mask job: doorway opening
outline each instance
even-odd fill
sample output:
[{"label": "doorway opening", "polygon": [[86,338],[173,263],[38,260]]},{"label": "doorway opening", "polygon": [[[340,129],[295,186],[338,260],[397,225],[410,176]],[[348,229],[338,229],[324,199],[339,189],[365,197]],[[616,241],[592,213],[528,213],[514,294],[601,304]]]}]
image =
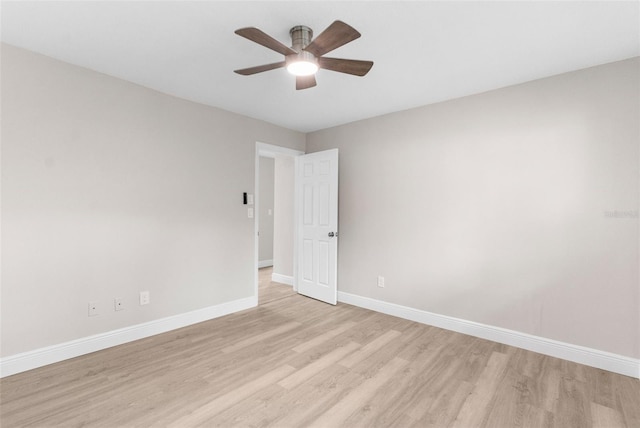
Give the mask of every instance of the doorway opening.
[{"label": "doorway opening", "polygon": [[266,301],[270,301],[295,292],[294,270],[294,199],[295,157],[305,152],[264,143],[257,142],[255,161],[255,206],[254,227],[255,246],[254,250],[255,268],[255,294],[259,305]]}]

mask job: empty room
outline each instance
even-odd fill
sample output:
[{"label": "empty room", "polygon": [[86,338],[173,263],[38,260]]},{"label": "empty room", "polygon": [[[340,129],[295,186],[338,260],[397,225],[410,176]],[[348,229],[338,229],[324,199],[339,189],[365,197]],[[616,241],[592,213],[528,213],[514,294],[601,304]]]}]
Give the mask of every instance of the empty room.
[{"label": "empty room", "polygon": [[1,239],[0,264],[0,426],[9,427],[640,427],[640,3],[636,1],[95,1],[2,1],[0,60]]}]

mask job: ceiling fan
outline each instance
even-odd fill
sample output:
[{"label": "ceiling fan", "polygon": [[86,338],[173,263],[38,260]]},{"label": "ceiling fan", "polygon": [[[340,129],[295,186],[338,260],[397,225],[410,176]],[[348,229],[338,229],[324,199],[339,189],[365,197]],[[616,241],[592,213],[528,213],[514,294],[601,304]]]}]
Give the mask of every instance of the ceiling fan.
[{"label": "ceiling fan", "polygon": [[255,27],[240,28],[234,32],[239,35],[286,56],[284,61],[236,70],[235,72],[242,75],[249,75],[284,67],[292,74],[296,76],[296,90],[311,88],[317,85],[315,75],[319,68],[359,76],[365,76],[373,65],[373,61],[367,61],[324,57],[325,54],[362,36],[359,32],[344,22],[336,20],[312,41],[313,33],[309,27],[300,25],[293,27],[290,31],[292,46],[288,47]]}]

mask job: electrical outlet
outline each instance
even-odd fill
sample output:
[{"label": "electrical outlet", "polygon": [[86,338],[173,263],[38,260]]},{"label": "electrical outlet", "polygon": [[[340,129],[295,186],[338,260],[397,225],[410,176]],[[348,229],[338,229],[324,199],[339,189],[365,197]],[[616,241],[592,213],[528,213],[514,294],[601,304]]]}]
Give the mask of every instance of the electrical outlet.
[{"label": "electrical outlet", "polygon": [[124,303],[122,298],[118,298],[114,299],[114,310],[116,311],[120,311],[124,309]]},{"label": "electrical outlet", "polygon": [[88,303],[88,316],[90,317],[99,315],[98,304],[98,302],[97,301],[93,301]]},{"label": "electrical outlet", "polygon": [[377,279],[377,286],[381,288],[384,288],[385,286],[385,278],[382,276],[378,276]]},{"label": "electrical outlet", "polygon": [[148,291],[141,291],[139,297],[140,305],[146,305],[150,303],[150,292]]}]

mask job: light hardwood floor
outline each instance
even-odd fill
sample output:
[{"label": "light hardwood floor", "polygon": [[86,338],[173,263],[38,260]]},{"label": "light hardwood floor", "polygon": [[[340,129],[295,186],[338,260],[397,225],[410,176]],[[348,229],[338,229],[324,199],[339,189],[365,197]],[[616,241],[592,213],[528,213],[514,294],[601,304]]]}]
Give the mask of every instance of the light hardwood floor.
[{"label": "light hardwood floor", "polygon": [[631,378],[342,304],[332,306],[293,294],[291,287],[269,282],[271,269],[261,269],[260,307],[9,377],[1,381],[0,421],[3,428],[28,426],[47,427],[98,426],[102,427],[147,426],[187,427],[191,426],[358,427],[619,427],[640,427],[640,381]]}]

